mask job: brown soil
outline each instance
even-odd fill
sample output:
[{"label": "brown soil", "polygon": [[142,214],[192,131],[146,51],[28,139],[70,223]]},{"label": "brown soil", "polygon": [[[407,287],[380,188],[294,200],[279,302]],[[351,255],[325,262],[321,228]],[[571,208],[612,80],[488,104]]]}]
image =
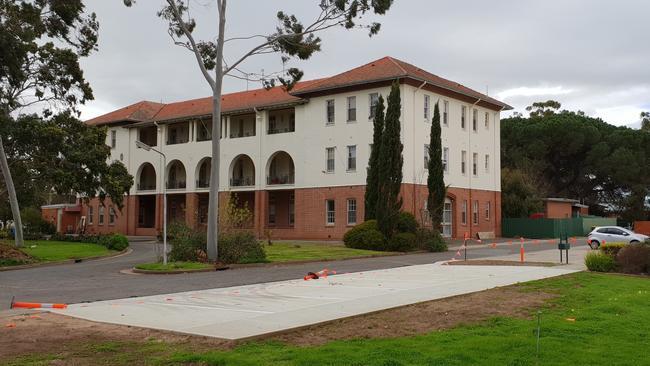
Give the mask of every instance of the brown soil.
[{"label": "brown soil", "polygon": [[[265,340],[274,340],[300,346],[319,345],[330,341],[358,338],[384,338],[417,335],[465,324],[476,323],[495,316],[528,317],[532,310],[542,305],[555,295],[542,292],[521,291],[518,286],[509,286],[435,301],[431,301],[306,327],[266,337]],[[217,349],[230,349],[237,343],[227,340],[187,335],[156,330],[92,322],[56,314],[35,312],[23,315],[0,315],[0,363],[19,356],[55,354],[58,359],[51,364],[69,365],[86,364],[98,356],[97,351],[91,347],[118,341],[122,352],[138,354],[136,363],[143,362],[149,356],[139,353],[139,346],[153,341],[165,343],[165,353],[183,350],[199,352]],[[157,358],[164,355],[156,353]]]},{"label": "brown soil", "polygon": [[0,242],[0,262],[5,261],[14,261],[18,263],[31,263],[33,260],[29,255],[14,247],[5,243]]},{"label": "brown soil", "polygon": [[538,266],[549,267],[554,266],[557,264],[546,262],[526,262],[522,263],[518,261],[494,260],[469,260],[467,261],[453,261],[446,263],[449,265],[469,265],[492,266]]}]

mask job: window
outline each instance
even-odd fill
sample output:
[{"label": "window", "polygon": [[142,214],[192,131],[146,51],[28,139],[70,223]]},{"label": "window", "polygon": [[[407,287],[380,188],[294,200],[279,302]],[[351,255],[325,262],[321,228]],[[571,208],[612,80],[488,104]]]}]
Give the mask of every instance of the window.
[{"label": "window", "polygon": [[448,125],[448,119],[449,103],[448,101],[444,101],[443,104],[443,125]]},{"label": "window", "polygon": [[111,132],[111,148],[116,148],[116,132],[117,131],[113,130]]},{"label": "window", "polygon": [[268,134],[273,134],[277,133],[277,121],[276,116],[269,116],[269,125]]},{"label": "window", "polygon": [[269,206],[268,223],[272,225],[276,224],[276,202],[275,195],[270,195],[269,198]]},{"label": "window", "polygon": [[326,150],[327,161],[326,162],[326,170],[329,174],[335,171],[335,148],[333,147],[327,147]]},{"label": "window", "polygon": [[347,224],[350,225],[355,225],[357,222],[357,204],[356,199],[348,199],[347,202]]},{"label": "window", "polygon": [[326,108],[327,118],[327,124],[330,125],[334,124],[335,120],[335,101],[333,100],[327,100],[326,104],[327,104]]},{"label": "window", "polygon": [[293,192],[289,194],[289,202],[288,217],[289,225],[293,226],[295,223],[295,195]]},{"label": "window", "polygon": [[478,111],[477,109],[473,109],[473,118],[472,122],[473,124],[472,128],[474,132],[477,132],[478,130]]},{"label": "window", "polygon": [[99,212],[98,223],[99,225],[103,225],[104,223],[104,206],[99,206]]},{"label": "window", "polygon": [[425,121],[428,121],[430,117],[430,96],[428,95],[424,95],[424,117]]},{"label": "window", "polygon": [[465,200],[462,202],[461,213],[461,223],[464,225],[468,224],[467,223],[467,200]]},{"label": "window", "polygon": [[466,168],[467,156],[467,152],[463,150],[461,153],[461,172],[463,175],[466,174]]},{"label": "window", "polygon": [[109,210],[109,225],[114,225],[115,223],[115,211],[113,207],[110,207]]},{"label": "window", "polygon": [[461,128],[464,129],[466,128],[466,116],[467,108],[466,106],[462,106],[461,109]]},{"label": "window", "polygon": [[347,170],[350,171],[355,171],[356,169],[356,145],[352,145],[347,147],[348,152],[347,165]]},{"label": "window", "polygon": [[473,223],[474,225],[478,225],[479,217],[479,204],[478,200],[475,200],[473,203]]},{"label": "window", "polygon": [[488,173],[489,173],[489,167],[490,157],[487,153],[485,156],[485,163],[484,161],[485,168],[485,172]]},{"label": "window", "polygon": [[485,214],[485,219],[489,221],[490,220],[491,210],[491,203],[489,200],[487,203],[486,201]]},{"label": "window", "polygon": [[448,166],[449,152],[449,148],[445,147],[443,149],[442,163],[444,172],[448,172]]},{"label": "window", "polygon": [[451,237],[452,235],[452,203],[448,200],[450,199],[446,199],[446,202],[444,203],[443,212],[442,229],[443,227],[443,236],[447,237]]},{"label": "window", "polygon": [[369,114],[370,112],[369,117],[371,119],[375,117],[376,110],[379,98],[379,94],[377,93],[371,93],[369,96]]},{"label": "window", "polygon": [[488,129],[489,129],[489,113],[487,112],[485,112],[485,128]]},{"label": "window", "polygon": [[352,122],[356,121],[356,96],[352,96],[347,98],[348,109],[347,112],[347,120],[348,122]]},{"label": "window", "polygon": [[430,145],[426,144],[424,146],[424,169],[428,169],[429,159],[429,146]]},{"label": "window", "polygon": [[472,163],[473,163],[472,169],[472,174],[475,176],[477,176],[478,172],[478,153],[473,153],[473,159]]},{"label": "window", "polygon": [[335,201],[333,200],[326,200],[326,224],[329,225],[334,225],[335,223]]},{"label": "window", "polygon": [[93,206],[89,206],[88,209],[88,216],[87,221],[89,225],[93,225],[94,209],[94,207]]}]

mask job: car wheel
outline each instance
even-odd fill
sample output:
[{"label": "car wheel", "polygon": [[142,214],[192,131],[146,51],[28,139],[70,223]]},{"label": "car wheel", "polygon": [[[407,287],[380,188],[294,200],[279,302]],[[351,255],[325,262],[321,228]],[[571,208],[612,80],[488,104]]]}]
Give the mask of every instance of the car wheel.
[{"label": "car wheel", "polygon": [[592,240],[588,242],[588,246],[589,245],[591,249],[596,250],[599,248],[600,244],[600,242],[596,240],[592,239]]},{"label": "car wheel", "polygon": [[634,245],[637,244],[641,243],[637,240],[633,240],[629,242],[631,243],[630,244]]}]

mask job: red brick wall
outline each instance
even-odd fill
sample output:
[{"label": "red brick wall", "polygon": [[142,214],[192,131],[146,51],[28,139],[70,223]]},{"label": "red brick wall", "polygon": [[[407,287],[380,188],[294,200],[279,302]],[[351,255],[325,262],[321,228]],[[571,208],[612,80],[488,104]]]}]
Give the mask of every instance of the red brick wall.
[{"label": "red brick wall", "polygon": [[572,204],[568,202],[562,202],[546,201],[546,210],[545,214],[546,218],[568,218],[572,217]]},{"label": "red brick wall", "polygon": [[635,222],[634,223],[634,231],[637,233],[646,235],[650,236],[650,221],[637,221]]}]

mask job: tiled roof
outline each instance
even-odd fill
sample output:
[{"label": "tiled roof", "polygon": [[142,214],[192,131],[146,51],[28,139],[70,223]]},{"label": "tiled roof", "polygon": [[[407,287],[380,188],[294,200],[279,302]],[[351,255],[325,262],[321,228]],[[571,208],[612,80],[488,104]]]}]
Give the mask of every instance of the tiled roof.
[{"label": "tiled roof", "polygon": [[125,122],[139,122],[146,121],[152,118],[163,108],[164,104],[147,101],[142,101],[86,121],[88,125],[98,126],[112,123]]},{"label": "tiled roof", "polygon": [[[299,102],[303,100],[302,96],[317,92],[400,78],[409,78],[419,81],[425,81],[437,87],[449,90],[472,98],[481,99],[482,101],[501,108],[511,109],[510,106],[455,82],[437,76],[408,63],[389,57],[385,57],[337,75],[326,78],[300,82],[289,93],[282,87],[275,87],[268,90],[262,89],[232,93],[222,95],[222,113],[230,113]],[[178,119],[211,115],[212,105],[212,97],[202,98],[165,104],[143,101],[87,121],[91,125],[99,125],[122,122],[167,121]]]}]

